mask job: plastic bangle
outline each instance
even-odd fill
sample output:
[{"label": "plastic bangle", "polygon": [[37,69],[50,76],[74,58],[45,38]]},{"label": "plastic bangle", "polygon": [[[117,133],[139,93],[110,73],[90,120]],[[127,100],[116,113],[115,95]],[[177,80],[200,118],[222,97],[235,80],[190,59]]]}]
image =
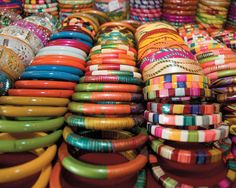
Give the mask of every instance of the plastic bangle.
[{"label": "plastic bangle", "polygon": [[193,150],[181,149],[173,147],[167,144],[166,144],[164,140],[152,140],[151,143],[152,150],[158,154],[156,155],[158,155],[166,159],[180,163],[189,164],[193,164],[202,165],[212,163],[216,163],[221,161],[223,157],[230,153],[230,149],[232,144],[231,140],[228,137],[227,139],[218,141],[213,143],[213,144],[210,148],[206,147],[202,149]]},{"label": "plastic bangle", "polygon": [[141,125],[144,121],[144,118],[141,116],[122,117],[112,118],[103,118],[89,117],[79,116],[68,114],[67,113],[65,117],[67,124],[73,127],[77,127],[89,129],[98,130],[105,130],[124,129],[129,129],[135,126]]},{"label": "plastic bangle", "polygon": [[94,165],[90,164],[77,160],[70,155],[67,149],[67,145],[63,143],[61,147],[59,149],[59,158],[61,163],[63,167],[72,173],[77,175],[80,176],[93,179],[110,179],[117,178],[132,174],[137,172],[143,168],[147,162],[147,152],[146,148],[142,149],[135,159],[132,160],[128,162],[121,164],[104,166],[98,165]]},{"label": "plastic bangle", "polygon": [[136,64],[137,63],[133,60],[120,59],[108,58],[98,58],[100,59],[92,60],[88,61],[87,63],[88,65],[92,65],[107,64],[117,64],[126,65],[135,66]]},{"label": "plastic bangle", "polygon": [[140,80],[142,76],[141,74],[136,72],[122,71],[106,70],[99,70],[101,71],[97,71],[87,72],[86,71],[85,76],[93,76],[93,75],[95,76],[100,75],[104,76],[109,75],[126,76],[131,76],[136,78],[140,78]]},{"label": "plastic bangle", "polygon": [[189,114],[206,115],[215,114],[220,112],[220,105],[215,103],[215,104],[175,104],[167,104],[151,102],[148,102],[147,105],[147,110],[160,114]]},{"label": "plastic bangle", "polygon": [[137,54],[137,53],[136,49],[130,46],[123,44],[107,44],[105,45],[98,45],[94,46],[91,50],[91,54],[92,53],[95,51],[100,50],[102,53],[102,49],[103,50],[118,49],[123,50],[128,52],[129,51],[133,53],[133,54]]},{"label": "plastic bangle", "polygon": [[226,87],[216,88],[212,89],[213,93],[218,94],[236,94],[236,86],[231,86],[233,87]]},{"label": "plastic bangle", "polygon": [[223,86],[228,86],[236,83],[236,76],[231,76],[229,77],[224,77],[216,80],[212,83],[211,84],[211,88],[215,88]]},{"label": "plastic bangle", "polygon": [[229,102],[236,101],[236,95],[226,94],[218,94],[217,97],[217,101],[221,103],[224,102]]},{"label": "plastic bangle", "polygon": [[100,104],[82,103],[73,102],[69,103],[68,107],[70,111],[77,114],[92,115],[121,115],[138,114],[142,113],[144,110],[144,108],[142,104],[130,104],[132,105],[126,104],[114,104],[116,105],[108,104]]},{"label": "plastic bangle", "polygon": [[142,91],[141,87],[135,85],[125,84],[118,84],[94,83],[84,83],[86,84],[81,83],[77,85],[76,84],[75,91],[80,92],[86,91],[87,92],[120,92],[137,93]]},{"label": "plastic bangle", "polygon": [[156,137],[166,140],[181,142],[195,142],[199,143],[206,142],[212,142],[220,140],[225,138],[228,137],[229,129],[229,127],[224,125],[224,124],[218,128],[214,129],[206,130],[181,130],[169,128],[166,128],[159,125],[155,125],[148,123],[147,125],[147,129],[149,133]]},{"label": "plastic bangle", "polygon": [[20,89],[58,89],[73,90],[76,85],[76,83],[72,82],[60,81],[56,81],[38,80],[19,80],[15,82],[15,88]]},{"label": "plastic bangle", "polygon": [[50,165],[47,166],[42,169],[42,170],[40,175],[37,180],[32,187],[32,188],[36,188],[45,187],[48,185],[50,175],[52,170],[52,166]]},{"label": "plastic bangle", "polygon": [[133,33],[135,33],[136,29],[134,28],[129,24],[121,22],[108,22],[100,26],[99,31],[100,31],[106,28],[110,27],[121,28],[123,27],[127,29]]},{"label": "plastic bangle", "polygon": [[117,70],[124,71],[137,72],[139,71],[137,67],[133,66],[126,65],[110,64],[101,64],[97,65],[91,65],[86,67],[86,71],[90,71],[103,70]]},{"label": "plastic bangle", "polygon": [[52,131],[56,130],[62,126],[63,126],[64,122],[64,118],[62,117],[52,119],[39,121],[22,121],[4,120],[0,120],[0,130],[1,132],[14,133],[24,133],[28,132],[47,131]]},{"label": "plastic bangle", "polygon": [[94,60],[102,58],[113,58],[124,59],[131,60],[135,60],[134,56],[126,55],[128,54],[116,53],[112,53],[117,51],[113,50],[110,50],[112,51],[110,53],[106,52],[108,53],[91,54],[89,55],[91,56],[89,56],[91,60]]},{"label": "plastic bangle", "polygon": [[30,176],[37,173],[38,172],[42,169],[46,167],[50,164],[54,157],[56,153],[57,147],[56,149],[56,145],[54,145],[50,147],[45,151],[42,149],[37,149],[35,152],[39,157],[29,162],[27,162],[23,164],[12,167],[0,169],[0,182],[3,183],[10,182],[22,179]]},{"label": "plastic bangle", "polygon": [[8,92],[9,95],[14,96],[22,96],[39,97],[50,97],[67,98],[71,97],[74,92],[73,90],[48,90],[32,89],[9,89]]},{"label": "plastic bangle", "polygon": [[213,81],[219,78],[231,76],[234,76],[236,73],[236,69],[231,69],[233,70],[225,70],[217,72],[211,73],[207,75],[209,79],[213,80]]}]

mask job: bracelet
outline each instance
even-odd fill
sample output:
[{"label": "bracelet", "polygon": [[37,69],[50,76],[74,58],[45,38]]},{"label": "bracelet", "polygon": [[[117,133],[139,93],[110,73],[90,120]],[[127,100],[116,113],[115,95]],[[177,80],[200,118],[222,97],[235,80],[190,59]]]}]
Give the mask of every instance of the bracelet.
[{"label": "bracelet", "polygon": [[216,94],[235,94],[236,92],[236,86],[231,86],[233,87],[227,87],[217,88],[213,88],[212,91]]},{"label": "bracelet", "polygon": [[95,52],[93,51],[98,51],[99,49],[100,53],[103,52],[104,49],[107,53],[107,51],[110,52],[107,50],[118,49],[123,50],[130,54],[131,53],[133,54],[131,55],[137,54],[137,53],[136,49],[130,46],[122,44],[108,44],[104,45],[97,45],[92,48],[91,49],[91,53]]},{"label": "bracelet", "polygon": [[104,75],[102,76],[109,75],[125,76],[131,76],[136,78],[140,78],[140,80],[142,76],[141,74],[137,72],[123,71],[107,70],[102,70],[98,71],[93,71],[89,72],[91,71],[85,73],[85,76],[91,76]]},{"label": "bracelet", "polygon": [[180,163],[187,164],[195,164],[202,165],[212,163],[216,163],[221,161],[223,157],[227,156],[230,152],[231,147],[232,143],[230,139],[228,137],[227,139],[221,140],[213,143],[213,144],[209,149],[204,147],[203,149],[193,150],[180,149],[167,145],[164,140],[152,140],[151,143],[152,150],[158,155],[166,159]]},{"label": "bracelet", "polygon": [[39,121],[22,121],[4,120],[0,120],[0,130],[1,132],[14,133],[24,133],[29,132],[48,131],[54,131],[63,126],[64,122],[64,118],[62,117],[52,119]]},{"label": "bracelet", "polygon": [[226,94],[218,94],[217,97],[217,101],[221,103],[224,102],[231,102],[236,100],[236,95]]},{"label": "bracelet", "polygon": [[92,65],[107,64],[117,64],[126,65],[135,66],[136,64],[137,63],[133,60],[122,59],[108,58],[98,58],[100,59],[92,60],[88,61],[87,64],[88,65]]},{"label": "bracelet", "polygon": [[118,92],[77,92],[72,95],[72,99],[75,101],[85,101],[89,102],[106,101],[110,101],[133,102],[137,102],[142,101],[143,97],[142,98],[142,94],[132,93],[120,92],[120,91]]},{"label": "bracelet", "polygon": [[147,125],[147,129],[149,133],[158,138],[160,138],[166,140],[181,142],[196,142],[200,143],[205,142],[212,142],[220,140],[225,138],[228,137],[229,129],[229,127],[222,124],[223,125],[215,129],[205,130],[181,130],[170,128],[166,128],[159,125],[155,125],[148,123]]},{"label": "bracelet", "polygon": [[97,152],[118,152],[136,149],[144,145],[148,138],[147,134],[146,134],[144,129],[135,130],[139,132],[136,136],[131,133],[126,131],[90,131],[80,132],[79,134],[73,133],[73,132],[70,127],[65,127],[63,131],[63,136],[65,141],[69,144],[77,148],[88,151]]},{"label": "bracelet", "polygon": [[[53,145],[50,147],[45,151],[43,149],[39,149],[35,150],[35,152],[39,157],[23,164],[12,167],[11,167],[0,169],[0,183],[5,183],[23,179],[24,178],[26,178],[40,171],[40,170],[45,168],[50,164],[54,157],[55,157],[57,148],[56,145]],[[9,138],[13,139],[12,137]]]},{"label": "bracelet", "polygon": [[110,75],[112,76],[108,75],[110,76],[87,76],[81,77],[80,82],[81,83],[103,83],[101,82],[106,83],[123,83],[127,84],[142,85],[143,83],[143,81],[141,79],[128,76],[116,76]]},{"label": "bracelet", "polygon": [[116,105],[108,104],[97,104],[85,103],[71,102],[70,104],[69,102],[68,109],[72,112],[77,114],[90,115],[122,115],[139,114],[143,112],[144,110],[144,108],[142,104],[130,104],[132,105],[126,104],[114,104]]},{"label": "bracelet", "polygon": [[[90,52],[90,56],[95,56],[95,57],[99,55],[102,56],[112,56],[112,58],[119,58],[117,57],[121,56],[121,58],[125,59],[136,60],[137,54],[132,51],[123,49],[111,48],[104,48],[106,49],[101,49],[95,50]],[[101,54],[103,55],[100,55]]]},{"label": "bracelet", "polygon": [[86,91],[87,92],[121,92],[133,93],[137,93],[142,91],[142,88],[138,86],[134,85],[126,84],[111,84],[103,83],[80,83],[75,86],[75,91],[78,92]]},{"label": "bracelet", "polygon": [[174,115],[177,114],[192,114],[203,115],[218,114],[220,111],[220,104],[215,104],[217,103],[211,104],[167,104],[151,102],[148,102],[147,105],[147,110],[153,112],[160,114],[170,114]]},{"label": "bracelet", "polygon": [[143,168],[146,164],[148,159],[147,158],[147,153],[148,153],[146,148],[143,148],[140,152],[136,157],[136,158],[133,156],[134,159],[128,162],[122,163],[124,164],[110,165],[105,166],[99,165],[94,165],[77,160],[70,155],[68,151],[67,147],[65,143],[63,143],[59,149],[59,158],[62,165],[62,166],[70,172],[78,176],[94,179],[110,179],[117,178],[132,174],[137,172]]},{"label": "bracelet", "polygon": [[90,71],[105,70],[115,70],[122,71],[137,72],[139,71],[137,67],[133,66],[126,65],[110,64],[101,64],[97,65],[91,65],[86,67],[86,71]]},{"label": "bracelet", "polygon": [[0,96],[5,95],[7,94],[5,93],[7,93],[9,89],[13,87],[13,83],[9,76],[0,70]]},{"label": "bracelet", "polygon": [[19,80],[15,82],[15,88],[20,89],[60,89],[71,90],[75,88],[76,84],[77,83],[72,82],[60,81],[56,81],[38,80]]},{"label": "bracelet", "polygon": [[211,84],[211,88],[219,88],[217,87],[232,85],[236,83],[236,76],[231,76],[229,77],[224,77],[216,80],[212,83]]},{"label": "bracelet", "polygon": [[144,118],[141,116],[121,117],[109,118],[105,118],[87,117],[74,115],[70,114],[66,114],[65,116],[65,120],[67,124],[73,127],[77,127],[82,128],[97,130],[109,130],[120,129],[118,130],[125,129],[131,129],[132,127],[142,125],[143,121],[144,123]]},{"label": "bracelet", "polygon": [[[43,147],[47,147],[53,145],[61,136],[62,132],[63,131],[59,130],[47,135],[46,133],[42,133],[26,134],[22,136],[19,136],[20,140],[19,138],[18,140],[16,135],[10,135],[7,133],[1,133],[0,136],[1,140],[0,141],[1,144],[0,149],[1,152],[20,152],[27,151],[38,148]],[[7,137],[14,138],[16,137],[16,139],[12,140]],[[28,137],[25,139],[22,139],[23,136]],[[37,138],[27,138],[29,137],[33,137],[32,136]],[[1,169],[0,171],[1,173]],[[1,174],[0,176],[1,178]]]},{"label": "bracelet", "polygon": [[73,90],[48,90],[32,89],[9,89],[8,92],[9,95],[14,96],[22,96],[39,97],[50,97],[67,98],[71,97],[74,92]]},{"label": "bracelet", "polygon": [[211,91],[210,89],[188,88],[175,88],[171,89],[166,89],[154,91],[147,92],[143,93],[144,95],[144,99],[147,100],[153,100],[157,98],[161,98],[178,97],[211,97]]},{"label": "bracelet", "polygon": [[94,17],[98,19],[100,25],[104,24],[105,23],[110,21],[110,19],[104,12],[96,10],[83,10],[82,12],[86,14],[92,15]]},{"label": "bracelet", "polygon": [[233,70],[225,70],[217,72],[211,73],[207,75],[209,79],[214,81],[215,80],[219,78],[231,76],[234,76],[236,73],[236,69],[231,69]]}]

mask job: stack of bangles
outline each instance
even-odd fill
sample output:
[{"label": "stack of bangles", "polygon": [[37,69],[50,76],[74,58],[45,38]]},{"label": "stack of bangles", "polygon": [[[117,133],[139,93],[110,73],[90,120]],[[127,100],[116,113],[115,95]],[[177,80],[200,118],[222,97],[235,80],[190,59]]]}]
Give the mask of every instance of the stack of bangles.
[{"label": "stack of bangles", "polygon": [[24,12],[26,16],[27,16],[38,13],[47,13],[53,16],[58,17],[59,14],[58,9],[58,5],[57,0],[23,0],[24,4],[23,6],[24,8]]},{"label": "stack of bangles", "polygon": [[161,9],[163,2],[163,0],[130,0],[130,18],[131,20],[135,20],[143,23],[146,22],[150,22],[159,21],[161,16]]},{"label": "stack of bangles", "polygon": [[[191,184],[181,184],[165,175],[171,173],[176,177],[180,173],[188,172],[188,178],[195,179],[196,170],[192,169],[192,165],[196,165],[207,178],[213,178],[202,170],[208,165],[217,165],[222,162],[224,156],[227,156],[230,152],[232,141],[228,139],[229,127],[222,123],[222,117],[219,104],[203,102],[212,96],[209,88],[210,80],[202,74],[202,70],[199,63],[191,52],[189,48],[173,27],[164,23],[154,23],[140,26],[135,34],[138,45],[139,59],[139,63],[146,86],[143,88],[144,98],[147,102],[147,110],[143,113],[147,123],[147,130],[150,135],[150,141],[152,149],[161,160],[157,167],[152,168],[154,176],[163,187],[177,187],[187,185],[190,187],[199,187],[202,183],[191,182]],[[226,183],[234,183],[236,171],[228,176],[232,179]],[[174,162],[177,166],[172,171],[166,167]],[[183,164],[186,168],[183,171]]]},{"label": "stack of bangles", "polygon": [[[145,122],[142,114],[144,110],[142,94],[141,95],[143,81],[142,83],[141,75],[136,67],[136,63],[137,53],[133,46],[134,44],[134,34],[135,30],[131,25],[121,22],[109,22],[100,26],[98,34],[97,44],[91,50],[86,65],[85,76],[80,79],[80,83],[76,85],[75,92],[72,96],[73,102],[70,102],[68,106],[70,113],[65,114],[65,118],[67,125],[63,131],[63,136],[65,143],[62,144],[59,150],[59,159],[60,163],[56,164],[50,180],[50,188],[58,188],[62,187],[59,177],[62,171],[62,167],[71,173],[80,177],[92,179],[108,180],[137,175],[137,183],[132,187],[139,188],[144,188],[146,185],[146,174],[144,168],[147,162],[148,158],[147,148],[145,146],[148,136],[146,130],[140,126]],[[88,162],[83,162],[80,156],[90,152],[105,153],[104,158],[109,153],[113,153],[119,155],[123,155],[128,162],[106,166],[97,164],[91,164]],[[115,41],[112,37],[117,37]],[[110,162],[114,158],[109,158]],[[125,35],[131,36],[131,38]]]},{"label": "stack of bangles", "polygon": [[188,23],[192,23],[195,22],[195,18],[197,7],[199,0],[165,0],[163,4],[162,15],[162,19],[171,24],[172,25],[177,27]]},{"label": "stack of bangles", "polygon": [[214,1],[208,0],[200,0],[200,1],[198,4],[197,15],[196,20],[197,22],[202,24],[203,25],[208,29],[219,29],[223,28],[227,18],[228,10],[228,9],[230,5],[230,1],[226,0],[218,0]]},{"label": "stack of bangles", "polygon": [[226,23],[226,29],[230,29],[235,30],[236,28],[236,11],[235,13],[236,7],[236,2],[235,0],[231,0],[231,4],[229,8],[228,15]]},{"label": "stack of bangles", "polygon": [[14,11],[14,9],[12,10],[11,8],[10,10],[6,8],[7,9],[2,9],[0,13],[0,28],[8,26],[14,22],[19,20],[22,19],[21,15]]},{"label": "stack of bangles", "polygon": [[20,0],[9,0],[5,1],[3,0],[1,1],[0,2],[0,7],[1,11],[3,10],[10,11],[14,12],[18,14],[22,13],[22,1]]},{"label": "stack of bangles", "polygon": [[[185,36],[186,41],[195,53],[196,57],[200,63],[206,76],[212,80],[211,89],[217,101],[221,103],[221,106],[223,114],[223,118],[225,122],[229,127],[230,134],[233,138],[236,134],[235,129],[235,125],[236,121],[234,121],[235,116],[236,112],[235,104],[236,96],[236,67],[234,66],[236,58],[236,53],[224,45],[231,47],[227,41],[229,42],[230,38],[234,37],[234,33],[229,34],[229,32],[225,31],[220,32],[220,31],[211,32],[211,36],[205,33],[205,32],[195,25],[196,26],[186,26],[180,29],[181,35]],[[234,142],[233,144],[233,152],[236,157],[236,147]],[[219,38],[220,35],[224,36],[224,40]],[[200,41],[204,40],[204,44]],[[212,35],[215,39],[211,38]],[[222,41],[225,45],[221,44]],[[204,36],[202,33],[204,32]]]}]

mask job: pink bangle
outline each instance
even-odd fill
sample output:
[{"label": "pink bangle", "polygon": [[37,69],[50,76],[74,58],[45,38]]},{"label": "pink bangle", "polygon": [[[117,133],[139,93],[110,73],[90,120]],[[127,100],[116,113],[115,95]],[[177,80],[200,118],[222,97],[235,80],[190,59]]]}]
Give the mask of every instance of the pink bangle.
[{"label": "pink bangle", "polygon": [[212,67],[208,67],[204,69],[203,68],[203,72],[205,75],[210,73],[219,71],[223,70],[232,69],[236,69],[236,63],[231,63],[227,64],[217,65]]}]

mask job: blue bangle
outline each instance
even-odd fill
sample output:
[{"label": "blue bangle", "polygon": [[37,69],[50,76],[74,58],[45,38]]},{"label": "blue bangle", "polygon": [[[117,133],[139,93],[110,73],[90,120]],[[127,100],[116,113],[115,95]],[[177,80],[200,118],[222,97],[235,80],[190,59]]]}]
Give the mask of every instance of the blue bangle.
[{"label": "blue bangle", "polygon": [[12,88],[13,85],[12,82],[8,76],[8,75],[1,71],[0,72],[0,96],[5,95],[7,93],[8,89]]},{"label": "blue bangle", "polygon": [[34,71],[54,71],[65,72],[73,74],[80,76],[83,76],[84,75],[83,71],[77,68],[72,67],[68,66],[54,65],[40,65],[36,66],[30,66],[25,69],[25,72]]},{"label": "blue bangle", "polygon": [[61,39],[67,39],[71,38],[74,39],[74,38],[79,39],[90,44],[89,46],[93,47],[92,46],[93,42],[92,38],[91,38],[87,35],[82,33],[71,31],[63,31],[55,33],[51,36],[50,40]]},{"label": "blue bangle", "polygon": [[29,72],[25,72],[22,74],[20,79],[31,79],[48,80],[61,80],[65,81],[78,82],[80,79],[80,77],[76,75],[64,72],[54,71],[27,71]]}]

